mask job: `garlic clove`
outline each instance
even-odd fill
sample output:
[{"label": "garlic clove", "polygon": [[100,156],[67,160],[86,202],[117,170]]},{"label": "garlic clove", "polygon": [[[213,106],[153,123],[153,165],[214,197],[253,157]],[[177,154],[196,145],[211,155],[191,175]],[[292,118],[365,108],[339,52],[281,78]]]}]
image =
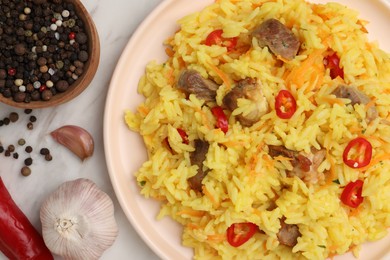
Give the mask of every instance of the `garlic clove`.
[{"label": "garlic clove", "polygon": [[82,160],[84,160],[89,157],[93,155],[94,147],[94,142],[92,137],[90,133],[84,129],[78,126],[72,125],[67,125],[59,128],[50,133],[53,138],[59,143],[66,147],[75,154]]},{"label": "garlic clove", "polygon": [[114,208],[113,203],[109,196],[98,188],[95,183],[87,179],[81,178],[76,180],[64,183],[46,199],[41,207],[40,213],[40,217],[42,225],[42,235],[46,245],[53,253],[60,255],[65,259],[98,259],[103,253],[108,248],[113,244],[118,234],[118,228],[114,216]]}]

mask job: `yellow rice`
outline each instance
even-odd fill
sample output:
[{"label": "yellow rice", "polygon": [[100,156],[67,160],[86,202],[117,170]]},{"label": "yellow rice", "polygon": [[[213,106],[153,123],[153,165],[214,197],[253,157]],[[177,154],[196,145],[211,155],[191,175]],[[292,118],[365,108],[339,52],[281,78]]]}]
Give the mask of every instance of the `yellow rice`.
[{"label": "yellow rice", "polygon": [[[149,157],[136,174],[142,194],[162,202],[159,218],[170,216],[184,226],[182,239],[183,245],[194,248],[194,259],[322,259],[351,251],[357,256],[362,243],[382,239],[390,225],[390,126],[382,122],[388,118],[390,109],[390,55],[379,49],[377,43],[368,41],[364,25],[357,12],[335,3],[313,4],[300,0],[220,0],[202,10],[178,20],[181,29],[165,42],[172,51],[164,64],[150,62],[146,68],[146,74],[140,79],[138,91],[146,98],[136,111],[126,111],[125,120],[131,130],[139,132],[143,137]],[[242,127],[233,115],[229,115],[229,131],[225,134],[215,126],[215,119],[208,106],[194,95],[187,96],[175,87],[179,74],[185,68],[194,69],[219,84],[216,105],[222,105],[222,99],[238,80],[248,77],[260,79],[263,91],[271,108],[253,127]],[[252,47],[244,53],[233,53],[220,46],[205,46],[204,40],[214,29],[223,29],[225,38],[249,34],[254,27],[269,18],[275,18],[290,27],[301,43],[299,54],[293,60],[276,67],[278,60],[266,47],[260,48],[255,39],[250,39]],[[292,168],[288,161],[273,159],[266,152],[266,145],[282,145],[292,150],[310,152],[311,147],[327,149],[327,156],[318,169],[326,174],[327,183],[309,185],[297,177],[286,177],[286,171]],[[380,117],[369,123],[366,119],[366,106],[358,104],[354,106],[338,102],[331,92],[341,83],[353,85],[374,99]],[[373,146],[373,163],[363,169],[351,169],[343,163],[342,155],[348,141],[363,135]],[[208,141],[210,146],[204,166],[210,170],[203,182],[203,195],[190,189],[186,180],[197,173],[197,166],[191,166],[190,153],[194,151],[193,140],[200,138]],[[257,232],[248,242],[237,248],[229,245],[226,238],[226,230],[232,223],[253,222],[264,232]],[[275,95],[282,89],[289,89],[297,100],[297,111],[290,120],[279,119],[274,110]],[[344,186],[358,179],[364,180],[363,190],[364,202],[355,210],[340,203],[340,195]],[[276,236],[283,216],[288,224],[297,224],[302,235],[293,248],[280,245]],[[328,70],[320,70],[326,48],[331,48],[339,54],[345,77],[332,80]],[[183,143],[177,128],[185,129],[191,142],[187,145]],[[173,152],[162,144],[166,137]],[[268,210],[274,202],[278,207]],[[298,70],[305,66],[304,72]]]}]

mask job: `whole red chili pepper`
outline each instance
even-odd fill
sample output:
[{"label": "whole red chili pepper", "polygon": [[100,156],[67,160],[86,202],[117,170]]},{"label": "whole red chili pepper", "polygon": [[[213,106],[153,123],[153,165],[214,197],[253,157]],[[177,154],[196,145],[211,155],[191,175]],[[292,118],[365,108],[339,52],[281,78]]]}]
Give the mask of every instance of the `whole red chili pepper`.
[{"label": "whole red chili pepper", "polygon": [[0,250],[11,260],[15,259],[32,260],[34,259],[45,260],[53,259],[52,254],[46,246],[41,236],[13,200],[0,177]]}]

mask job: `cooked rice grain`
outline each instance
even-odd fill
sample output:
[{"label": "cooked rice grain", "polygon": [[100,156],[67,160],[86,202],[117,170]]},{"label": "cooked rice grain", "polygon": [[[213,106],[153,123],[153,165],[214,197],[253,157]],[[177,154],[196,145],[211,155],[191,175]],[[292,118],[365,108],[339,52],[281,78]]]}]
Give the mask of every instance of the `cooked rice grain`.
[{"label": "cooked rice grain", "polygon": [[[125,119],[130,129],[139,132],[144,139],[149,157],[136,174],[143,195],[163,202],[158,218],[170,216],[184,226],[183,245],[194,248],[194,259],[322,259],[349,251],[357,255],[362,243],[383,238],[390,224],[390,131],[389,120],[390,96],[390,55],[368,40],[364,25],[357,12],[335,3],[313,4],[300,0],[218,0],[201,11],[179,19],[180,30],[165,42],[173,52],[164,64],[148,63],[144,77],[140,78],[138,90],[146,99],[135,112],[126,111]],[[220,85],[217,92],[216,105],[221,105],[223,98],[239,80],[249,77],[260,79],[262,91],[271,109],[251,127],[243,127],[233,116],[242,112],[238,109],[229,116],[229,131],[225,134],[215,126],[215,119],[208,105],[194,95],[187,97],[174,86],[183,68],[193,69]],[[276,18],[291,29],[301,42],[300,51],[294,59],[283,64],[265,47],[260,47],[256,39],[248,37],[255,26],[269,18]],[[289,160],[270,158],[267,145],[282,145],[289,149],[310,153],[312,148],[326,149],[326,157],[317,170],[325,176],[324,182],[307,183],[296,176],[292,177],[287,174],[293,168]],[[343,163],[342,155],[348,140],[364,135],[373,145],[372,163],[363,169],[351,169]],[[379,114],[378,118],[370,122],[366,118],[367,105],[361,104],[350,105],[347,100],[336,99],[331,93],[340,84],[353,85],[372,98]],[[198,165],[191,165],[190,155],[194,150],[193,139],[205,139],[210,145],[203,167],[209,171],[203,182],[203,194],[190,189],[187,179],[197,174]],[[262,232],[257,232],[248,242],[237,248],[229,245],[226,238],[226,230],[232,223],[251,222],[256,224]],[[274,110],[274,99],[280,89],[289,89],[297,100],[297,110],[290,120],[279,119]],[[356,210],[340,203],[340,195],[345,185],[358,179],[364,179],[363,202]],[[223,29],[224,37],[239,37],[245,47],[231,52],[219,45],[205,46],[204,41],[208,34],[217,29]],[[345,74],[344,79],[331,79],[329,72],[320,65],[328,47],[337,52]],[[283,216],[286,223],[298,225],[301,236],[293,248],[281,245],[277,236]],[[183,143],[177,128],[186,130],[190,144]]]}]

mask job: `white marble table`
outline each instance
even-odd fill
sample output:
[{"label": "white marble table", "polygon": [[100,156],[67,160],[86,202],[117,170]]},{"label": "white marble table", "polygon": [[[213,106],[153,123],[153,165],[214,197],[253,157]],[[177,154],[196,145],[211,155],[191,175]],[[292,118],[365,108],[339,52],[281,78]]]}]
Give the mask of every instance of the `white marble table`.
[{"label": "white marble table", "polygon": [[[34,110],[33,113],[38,119],[32,131],[28,131],[26,127],[28,116],[24,114],[23,109],[16,109],[0,103],[0,118],[7,116],[10,112],[17,111],[20,117],[16,123],[0,127],[0,141],[5,146],[12,143],[16,145],[18,138],[25,138],[29,144],[36,149],[32,154],[34,162],[32,166],[32,174],[26,178],[19,173],[26,155],[23,148],[16,146],[20,156],[18,160],[0,154],[0,175],[15,201],[38,230],[40,231],[39,211],[41,203],[50,193],[63,182],[81,177],[90,178],[104,191],[110,195],[115,204],[115,215],[119,228],[119,234],[113,246],[104,253],[102,259],[135,259],[139,260],[146,259],[150,260],[158,258],[141,239],[128,221],[118,203],[110,181],[105,161],[103,146],[103,117],[105,102],[111,76],[122,51],[137,27],[161,0],[81,0],[90,12],[95,22],[100,37],[101,49],[100,65],[94,79],[88,89],[75,99],[68,103],[52,108]],[[86,161],[82,162],[65,148],[54,142],[49,133],[53,130],[66,124],[74,124],[85,128],[93,135],[95,142],[95,154]],[[40,147],[48,147],[54,159],[50,162],[46,162],[38,152]],[[0,260],[6,258],[0,252]],[[56,260],[62,258],[56,256]]]}]

